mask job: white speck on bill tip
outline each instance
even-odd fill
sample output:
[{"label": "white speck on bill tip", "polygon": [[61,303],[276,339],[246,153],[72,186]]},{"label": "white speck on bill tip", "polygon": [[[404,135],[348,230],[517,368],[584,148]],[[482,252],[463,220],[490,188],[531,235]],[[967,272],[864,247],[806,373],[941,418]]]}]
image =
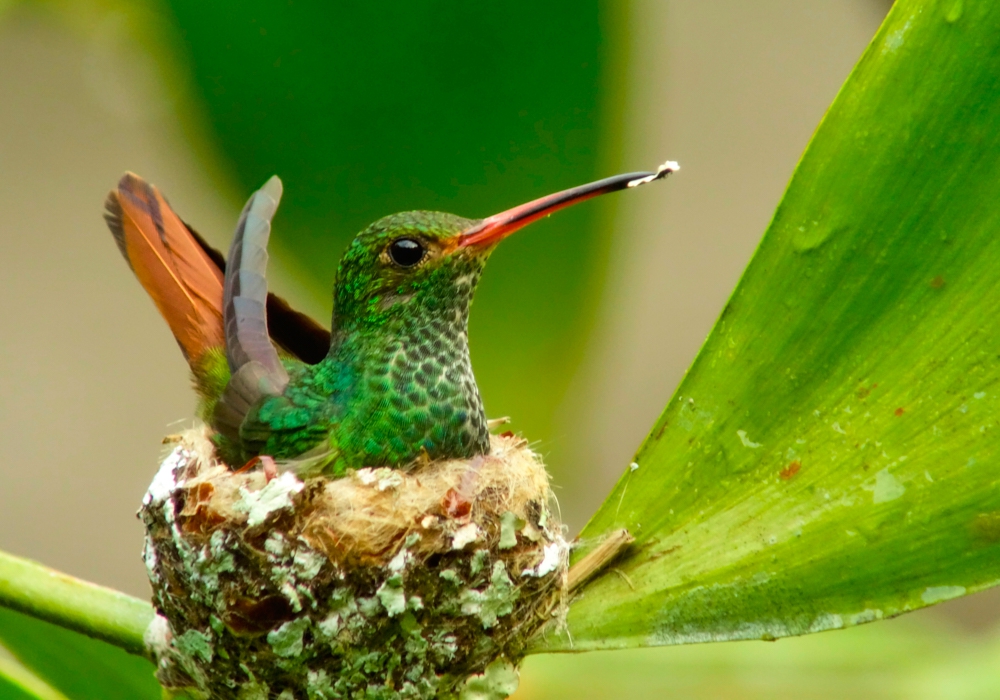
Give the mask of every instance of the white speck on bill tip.
[{"label": "white speck on bill tip", "polygon": [[627,183],[627,188],[632,188],[640,186],[665,177],[667,175],[679,171],[680,167],[676,161],[667,161],[658,167],[657,171],[654,174],[633,180]]}]

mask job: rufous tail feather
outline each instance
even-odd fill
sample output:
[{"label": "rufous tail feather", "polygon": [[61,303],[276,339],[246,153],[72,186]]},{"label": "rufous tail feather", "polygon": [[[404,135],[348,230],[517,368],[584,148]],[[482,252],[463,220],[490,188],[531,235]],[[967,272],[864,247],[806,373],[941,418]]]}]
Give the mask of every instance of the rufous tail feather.
[{"label": "rufous tail feather", "polygon": [[126,173],[121,179],[116,190],[109,193],[105,203],[105,219],[124,257],[168,324],[193,370],[206,351],[224,346],[223,305],[223,271],[206,253],[157,189],[133,173]]},{"label": "rufous tail feather", "polygon": [[[166,200],[157,189],[133,173],[126,173],[106,201],[105,218],[121,252],[168,323],[196,375],[200,377],[199,359],[206,349],[214,348],[225,354],[223,316],[224,257],[172,211]],[[283,299],[269,292],[266,298],[267,327],[272,339],[288,353],[312,365],[321,361],[330,348],[330,332],[307,315],[293,309]]]}]

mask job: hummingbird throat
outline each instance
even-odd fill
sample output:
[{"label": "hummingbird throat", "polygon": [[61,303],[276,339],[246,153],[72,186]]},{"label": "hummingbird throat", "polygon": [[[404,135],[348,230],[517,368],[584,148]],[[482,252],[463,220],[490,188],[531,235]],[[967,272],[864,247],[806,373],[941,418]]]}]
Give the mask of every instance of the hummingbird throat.
[{"label": "hummingbird throat", "polygon": [[337,411],[342,419],[337,450],[344,463],[403,466],[425,455],[433,460],[440,457],[468,457],[489,452],[489,438],[484,410],[470,361],[467,326],[470,305],[487,255],[456,256],[426,276],[396,288],[372,295],[366,301],[364,314],[349,321],[338,313],[334,338],[327,361],[333,377],[348,378],[349,385],[334,393],[334,401],[344,401]]}]

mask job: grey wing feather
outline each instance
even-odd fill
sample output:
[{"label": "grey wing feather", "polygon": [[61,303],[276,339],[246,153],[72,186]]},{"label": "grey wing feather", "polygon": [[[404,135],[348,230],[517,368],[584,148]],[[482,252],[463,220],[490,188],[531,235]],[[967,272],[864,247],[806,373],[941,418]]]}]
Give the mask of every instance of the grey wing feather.
[{"label": "grey wing feather", "polygon": [[233,301],[236,331],[240,349],[251,361],[256,361],[276,376],[280,376],[284,371],[283,365],[278,365],[279,372],[275,373],[274,368],[261,358],[268,358],[273,353],[277,357],[267,331],[265,305],[255,300],[237,296]]},{"label": "grey wing feather", "polygon": [[270,222],[276,211],[282,190],[280,179],[275,176],[250,198],[241,215],[231,248],[225,277],[223,302],[227,357],[231,372],[235,375],[241,367],[251,361],[258,362],[280,384],[287,381],[287,375],[267,332],[266,319],[266,299],[267,293],[266,270],[268,261],[267,246],[271,229]]},{"label": "grey wing feather", "polygon": [[249,199],[241,215],[230,251],[225,273],[223,303],[226,352],[231,378],[216,407],[214,422],[221,433],[238,440],[240,427],[248,412],[263,397],[280,395],[290,379],[268,334],[266,309],[267,291],[266,271],[268,260],[267,246],[272,221],[282,194],[282,183],[275,175]]},{"label": "grey wing feather", "polygon": [[261,397],[281,395],[285,383],[276,383],[272,374],[258,362],[250,361],[244,365],[232,376],[215,408],[213,425],[219,432],[238,443],[242,442],[240,431],[246,416]]}]

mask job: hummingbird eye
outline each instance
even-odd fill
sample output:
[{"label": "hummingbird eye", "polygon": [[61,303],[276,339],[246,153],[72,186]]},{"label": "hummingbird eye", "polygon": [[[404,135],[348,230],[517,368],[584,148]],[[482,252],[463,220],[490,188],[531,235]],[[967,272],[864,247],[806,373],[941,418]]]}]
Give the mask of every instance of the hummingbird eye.
[{"label": "hummingbird eye", "polygon": [[389,246],[388,251],[389,255],[393,262],[402,267],[411,267],[419,263],[424,257],[426,250],[422,243],[412,238],[400,238],[392,242]]}]

